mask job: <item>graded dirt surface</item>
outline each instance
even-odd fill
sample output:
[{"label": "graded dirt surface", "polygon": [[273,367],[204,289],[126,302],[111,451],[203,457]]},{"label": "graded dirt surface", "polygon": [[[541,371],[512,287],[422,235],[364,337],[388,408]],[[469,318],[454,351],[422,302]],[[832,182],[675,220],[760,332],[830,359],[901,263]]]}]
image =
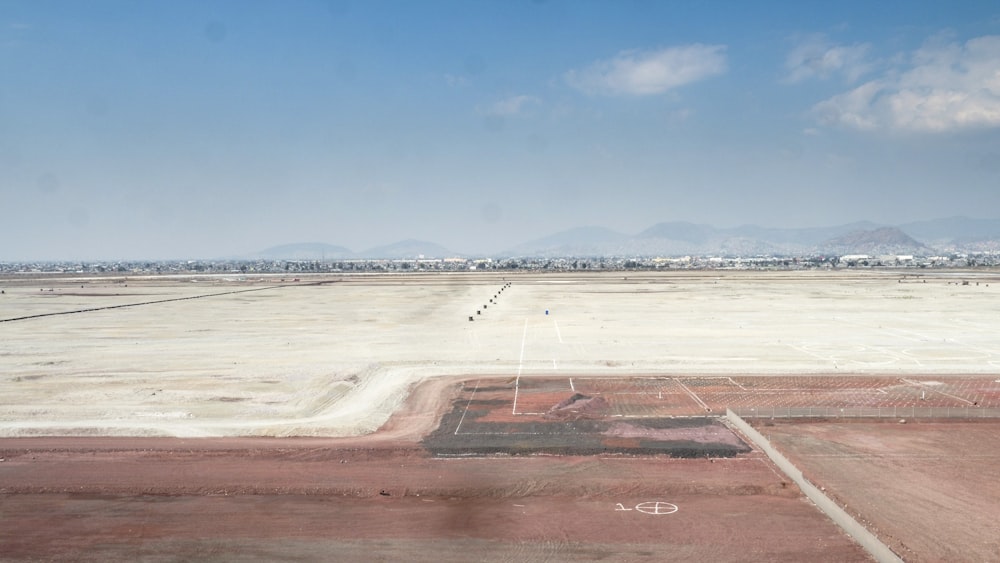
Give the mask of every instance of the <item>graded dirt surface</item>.
[{"label": "graded dirt surface", "polygon": [[[1000,283],[993,272],[937,273],[917,278],[882,272],[699,272],[632,274],[496,274],[478,273],[414,275],[130,277],[15,276],[0,282],[0,560],[580,560],[867,561],[867,554],[800,494],[766,457],[720,420],[727,407],[781,416],[807,409],[911,409],[943,409],[941,416],[992,416],[1000,404]],[[946,552],[893,531],[886,541],[931,559]],[[970,536],[941,525],[938,542],[959,547]],[[898,513],[861,513],[880,530]],[[862,471],[838,495],[866,481]],[[890,497],[885,504],[898,512],[908,508]],[[997,446],[986,436],[980,452]]]},{"label": "graded dirt surface", "polygon": [[[660,454],[676,457],[729,457],[750,451],[750,447],[715,417],[699,416],[676,418],[665,413],[660,416],[627,417],[613,414],[622,405],[642,396],[636,389],[649,389],[649,378],[621,378],[617,387],[605,385],[607,394],[586,395],[572,390],[562,378],[533,378],[521,393],[520,382],[493,378],[466,382],[448,412],[444,413],[437,429],[424,437],[421,443],[436,456],[448,456],[508,454],[512,455],[551,454],[561,455]],[[521,405],[543,405],[540,412],[518,412],[517,398]],[[586,386],[586,380],[577,378],[579,385]]]},{"label": "graded dirt surface", "polygon": [[[506,561],[567,560],[633,561],[637,560],[800,561],[820,555],[839,561],[869,561],[863,550],[818,511],[768,461],[716,418],[609,419],[594,414],[550,417],[526,415],[523,423],[490,432],[469,413],[473,392],[505,389],[502,378],[447,384],[436,378],[419,385],[381,431],[369,436],[341,438],[191,438],[43,437],[0,438],[0,547],[6,560],[330,560]],[[692,444],[726,446],[726,457],[689,457]],[[587,451],[588,455],[538,455],[553,443]],[[532,444],[514,449],[504,439],[517,438],[524,424],[531,427]],[[457,417],[476,436],[472,443],[459,431]],[[552,404],[555,412],[578,403],[580,399]],[[435,430],[415,422],[441,421]],[[579,424],[568,436],[565,424]],[[494,455],[509,450],[520,455]]]},{"label": "graded dirt surface", "polygon": [[902,424],[898,420],[874,421],[793,421],[777,419],[773,421],[755,421],[754,425],[816,485],[820,487],[906,561],[1000,561],[1000,523],[997,516],[1000,503],[1000,422],[995,420],[977,421],[911,419]]},{"label": "graded dirt surface", "polygon": [[538,455],[441,458],[412,442],[389,440],[370,442],[363,438],[77,438],[0,438],[0,490],[0,542],[5,560],[393,560],[446,561],[635,560],[802,561],[821,555],[837,561],[867,561],[865,553],[800,495],[759,452],[721,459],[679,459],[666,456],[589,455]]}]

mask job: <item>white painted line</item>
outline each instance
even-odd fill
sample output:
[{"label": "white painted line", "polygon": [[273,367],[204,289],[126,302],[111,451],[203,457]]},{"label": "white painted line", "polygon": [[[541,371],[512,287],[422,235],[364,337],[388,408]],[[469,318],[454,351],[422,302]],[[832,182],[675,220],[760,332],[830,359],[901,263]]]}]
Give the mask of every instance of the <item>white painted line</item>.
[{"label": "white painted line", "polygon": [[803,347],[797,346],[790,344],[786,343],[786,346],[805,354],[809,355],[817,359],[826,361],[830,361],[836,363],[836,361],[833,357],[829,356],[825,356],[814,353]]},{"label": "white painted line", "polygon": [[674,380],[693,400],[708,412],[712,409],[705,403],[693,392],[686,386],[677,378],[674,378]]},{"label": "white painted line", "polygon": [[525,320],[522,338],[519,362],[517,376],[515,380],[515,391],[513,403],[512,415],[518,414],[516,410],[519,388],[519,379],[521,375],[523,366],[524,348],[525,347],[526,335],[528,324],[528,319],[526,318]]},{"label": "white painted line", "polygon": [[653,501],[651,502],[643,502],[636,505],[635,510],[646,514],[655,515],[669,515],[677,512],[678,508],[675,504],[661,501]]},{"label": "white painted line", "polygon": [[951,398],[965,403],[969,405],[975,405],[974,402],[950,393],[941,391],[917,381],[905,378],[901,378],[901,380],[911,385],[922,389],[922,399],[923,397],[923,391],[928,390]]},{"label": "white painted line", "polygon": [[575,393],[576,391],[573,382],[572,378],[569,378],[569,382],[571,389],[571,391]]},{"label": "white painted line", "polygon": [[474,389],[466,406],[462,416],[455,430],[454,435],[458,435],[461,426],[467,413],[475,394],[478,389],[479,385],[479,381],[477,379],[476,385]]},{"label": "white painted line", "polygon": [[564,343],[561,337],[561,333],[557,323],[554,318],[553,321],[556,332],[560,344]]},{"label": "white painted line", "polygon": [[553,362],[553,368],[554,370],[558,370],[558,367],[556,359],[555,358],[551,361]]}]

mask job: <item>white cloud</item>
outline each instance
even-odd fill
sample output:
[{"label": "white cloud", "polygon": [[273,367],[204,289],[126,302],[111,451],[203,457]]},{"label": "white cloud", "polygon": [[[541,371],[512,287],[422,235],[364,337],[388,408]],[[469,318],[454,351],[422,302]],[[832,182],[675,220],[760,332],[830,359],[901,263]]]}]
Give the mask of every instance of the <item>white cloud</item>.
[{"label": "white cloud", "polygon": [[954,43],[925,45],[883,76],[819,103],[813,108],[822,123],[866,130],[886,130],[943,132],[967,129],[1000,127],[1000,36],[985,36],[970,40],[963,44]]},{"label": "white cloud", "polygon": [[507,117],[519,115],[525,112],[529,107],[541,104],[541,99],[534,96],[526,95],[516,95],[498,101],[481,111],[481,113],[492,116]]},{"label": "white cloud", "polygon": [[808,36],[792,49],[787,58],[785,65],[788,72],[786,80],[792,83],[814,78],[826,79],[836,75],[842,75],[849,82],[853,82],[871,70],[872,65],[868,58],[869,44],[834,45],[822,34]]},{"label": "white cloud", "polygon": [[821,122],[828,125],[835,124],[863,130],[871,130],[879,127],[879,121],[872,111],[875,98],[884,87],[880,81],[871,81],[845,93],[833,97],[816,105],[813,110],[820,116]]},{"label": "white cloud", "polygon": [[590,94],[615,95],[655,95],[726,71],[725,45],[714,45],[693,44],[652,51],[629,50],[621,52],[611,59],[598,61],[581,70],[571,70],[565,74],[565,80],[573,87]]}]

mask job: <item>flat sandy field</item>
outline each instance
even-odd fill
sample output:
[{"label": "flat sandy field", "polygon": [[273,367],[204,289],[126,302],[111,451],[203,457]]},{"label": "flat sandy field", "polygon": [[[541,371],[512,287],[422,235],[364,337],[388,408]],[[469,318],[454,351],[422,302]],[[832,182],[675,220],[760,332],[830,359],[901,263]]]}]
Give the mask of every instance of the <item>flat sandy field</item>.
[{"label": "flat sandy field", "polygon": [[[23,275],[0,280],[0,560],[220,560],[623,561],[866,561],[867,553],[815,507],[752,443],[720,418],[728,407],[750,415],[762,433],[890,547],[909,560],[988,560],[998,558],[991,507],[999,504],[993,460],[1000,391],[1000,276],[995,272],[704,272],[567,274],[483,273],[323,276],[208,276],[90,277]],[[767,418],[815,410],[891,414],[933,409],[949,421],[915,423]],[[944,445],[950,431],[969,437]]]},{"label": "flat sandy field", "polygon": [[431,377],[474,376],[772,374],[992,375],[1000,371],[1000,276],[994,273],[943,273],[917,277],[894,273],[702,273],[561,275],[469,274],[284,278],[279,277],[151,278],[11,278],[0,280],[0,321],[0,335],[0,435],[295,436],[350,436],[374,432],[399,406],[413,384]]}]

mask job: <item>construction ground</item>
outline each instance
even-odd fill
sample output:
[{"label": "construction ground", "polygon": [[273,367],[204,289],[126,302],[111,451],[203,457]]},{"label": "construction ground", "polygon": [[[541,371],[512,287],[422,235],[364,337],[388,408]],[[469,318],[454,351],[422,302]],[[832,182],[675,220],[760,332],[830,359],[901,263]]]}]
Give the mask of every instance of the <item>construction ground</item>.
[{"label": "construction ground", "polygon": [[707,272],[567,275],[445,274],[300,278],[23,276],[0,279],[0,554],[11,560],[364,559],[483,560],[869,560],[871,555],[811,503],[763,451],[724,418],[728,409],[748,421],[833,500],[904,560],[994,560],[1000,558],[1000,533],[990,508],[1000,503],[997,468],[1000,409],[1000,274],[980,271],[904,277],[890,272],[784,273]]}]

